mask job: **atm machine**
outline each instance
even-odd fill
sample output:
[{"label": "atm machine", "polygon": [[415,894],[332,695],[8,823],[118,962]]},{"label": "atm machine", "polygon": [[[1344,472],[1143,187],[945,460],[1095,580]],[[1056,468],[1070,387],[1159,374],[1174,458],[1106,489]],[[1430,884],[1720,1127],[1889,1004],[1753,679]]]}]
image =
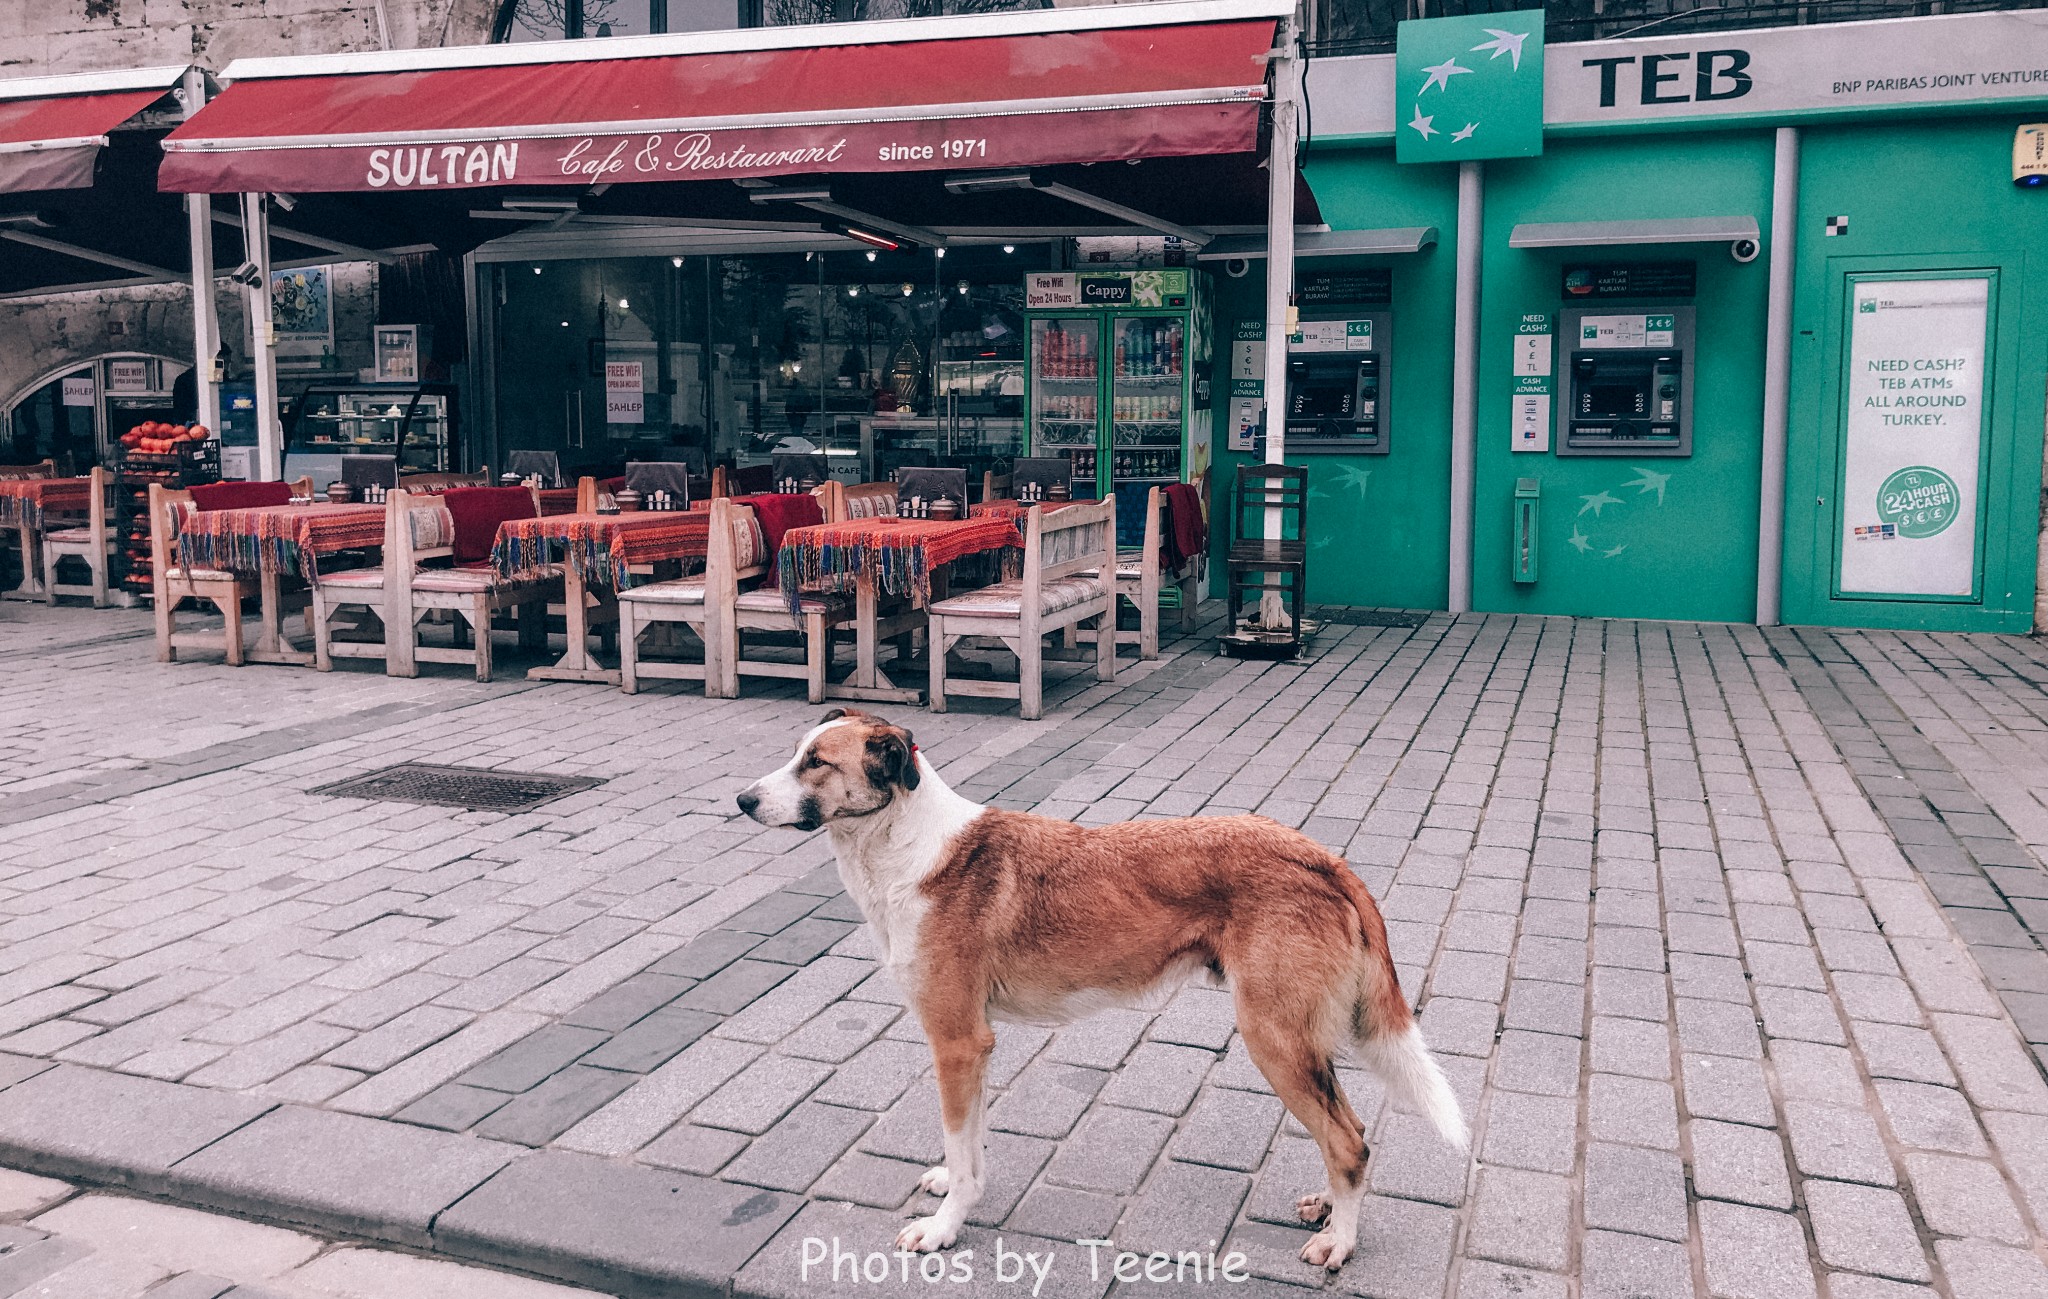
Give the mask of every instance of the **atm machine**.
[{"label": "atm machine", "polygon": [[1557,409],[1556,454],[1566,456],[1682,457],[1691,455],[1692,421],[1694,308],[1687,306],[1627,307],[1604,306],[1567,309],[1561,313],[1559,335],[1566,347],[1562,376],[1564,396]]},{"label": "atm machine", "polygon": [[1285,429],[1288,451],[1385,455],[1391,450],[1388,370],[1391,347],[1390,276],[1383,268],[1302,276],[1298,330],[1288,339],[1286,418]]}]

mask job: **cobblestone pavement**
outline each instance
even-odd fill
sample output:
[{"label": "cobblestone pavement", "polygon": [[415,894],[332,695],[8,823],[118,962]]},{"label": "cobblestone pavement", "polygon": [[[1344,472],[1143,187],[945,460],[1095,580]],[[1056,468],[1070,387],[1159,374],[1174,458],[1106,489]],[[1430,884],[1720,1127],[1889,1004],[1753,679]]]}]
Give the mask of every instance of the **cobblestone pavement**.
[{"label": "cobblestone pavement", "polygon": [[0,1169],[0,1295],[26,1299],[251,1299],[603,1299],[593,1292],[398,1252],[344,1245],[296,1232],[117,1194],[87,1192],[61,1181]]},{"label": "cobblestone pavement", "polygon": [[[949,781],[973,798],[1085,821],[1253,810],[1299,827],[1346,854],[1383,904],[1398,965],[1478,1133],[1468,1162],[1346,1073],[1373,1140],[1361,1255],[1327,1285],[1387,1299],[1718,1296],[1727,1299],[1996,1299],[2048,1293],[2048,871],[2048,649],[2014,638],[1433,615],[1420,627],[1331,626],[1306,664],[1232,663],[1190,640],[1110,686],[1070,683],[1054,716],[1031,724],[991,711],[894,711]],[[729,1226],[787,1201],[729,1261],[737,1294],[818,1294],[799,1266],[807,1236],[884,1250],[940,1140],[926,1050],[840,892],[824,840],[738,819],[730,795],[782,759],[819,711],[779,691],[714,702],[675,688],[630,698],[608,688],[152,663],[132,631],[134,615],[57,610],[1,626],[0,783],[0,1077],[0,1146],[27,1116],[122,1108],[146,1079],[177,1081],[227,1114],[178,1166],[228,1206],[259,1206],[291,1176],[285,1151],[334,1153],[403,1130],[472,1168],[453,1207],[384,1235],[461,1236],[488,1209],[531,1235],[612,1228],[574,1206],[630,1172],[657,1211],[731,1187]],[[1191,986],[1158,1012],[1115,1010],[1060,1031],[999,1027],[988,1194],[965,1241],[989,1265],[997,1238],[1063,1243],[1048,1294],[1103,1294],[1077,1238],[1114,1237],[1119,1248],[1242,1251],[1259,1290],[1323,1283],[1300,1262],[1292,1201],[1322,1177],[1313,1148],[1244,1058],[1225,993]],[[336,778],[410,760],[601,776],[605,783],[523,815],[472,813],[308,795]]]}]

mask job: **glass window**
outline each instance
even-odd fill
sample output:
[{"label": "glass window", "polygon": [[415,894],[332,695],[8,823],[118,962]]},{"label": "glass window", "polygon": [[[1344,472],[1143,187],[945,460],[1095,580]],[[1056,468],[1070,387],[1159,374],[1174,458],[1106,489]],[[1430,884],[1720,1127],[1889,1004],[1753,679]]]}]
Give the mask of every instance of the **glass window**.
[{"label": "glass window", "polygon": [[501,41],[519,42],[632,36],[678,32],[730,29],[753,24],[742,21],[747,0],[507,0],[501,15]]}]

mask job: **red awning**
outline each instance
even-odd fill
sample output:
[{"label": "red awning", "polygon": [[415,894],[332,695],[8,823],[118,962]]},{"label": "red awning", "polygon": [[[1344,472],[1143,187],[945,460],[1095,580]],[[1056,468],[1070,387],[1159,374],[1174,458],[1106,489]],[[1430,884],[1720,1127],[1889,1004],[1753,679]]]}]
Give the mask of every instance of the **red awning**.
[{"label": "red awning", "polygon": [[245,61],[227,68],[228,89],[166,139],[159,184],[169,191],[400,191],[455,187],[577,185],[827,173],[956,170],[1250,151],[1255,148],[1268,52],[1287,0],[1198,1],[665,37],[350,56]]},{"label": "red awning", "polygon": [[108,143],[107,134],[160,99],[185,74],[182,66],[103,75],[41,77],[0,83],[0,193],[86,188],[92,184],[98,151]]}]

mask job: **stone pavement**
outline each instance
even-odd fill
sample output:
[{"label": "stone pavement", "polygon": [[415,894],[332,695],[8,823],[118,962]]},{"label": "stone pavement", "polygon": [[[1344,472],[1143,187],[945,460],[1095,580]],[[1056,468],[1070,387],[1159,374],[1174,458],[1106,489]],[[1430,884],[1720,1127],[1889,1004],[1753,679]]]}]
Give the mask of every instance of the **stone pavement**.
[{"label": "stone pavement", "polygon": [[341,1244],[300,1233],[118,1194],[87,1192],[64,1182],[0,1169],[0,1295],[29,1299],[245,1299],[603,1299],[593,1292],[400,1252]]},{"label": "stone pavement", "polygon": [[[1355,1073],[1344,1078],[1374,1137],[1361,1253],[1327,1287],[1389,1299],[1715,1295],[1719,1299],[1995,1299],[2048,1293],[2047,1017],[2048,653],[2028,639],[1432,615],[1421,627],[1330,626],[1305,664],[1231,663],[1191,640],[1107,687],[1072,680],[1048,720],[893,709],[950,782],[974,798],[1085,820],[1258,810],[1342,850],[1381,900],[1405,985],[1476,1126],[1474,1159],[1456,1157]],[[839,891],[823,840],[738,819],[730,794],[781,760],[819,711],[778,691],[710,702],[677,687],[629,698],[608,688],[152,663],[127,614],[14,609],[0,634],[0,1162],[489,1261],[622,1293],[865,1294],[875,1279],[828,1281],[829,1246],[884,1252],[940,1139],[924,1047]],[[1075,1240],[1246,1256],[1244,1293],[1303,1294],[1292,1199],[1321,1179],[1313,1149],[1242,1055],[1225,993],[1191,986],[1158,1011],[1113,1011],[1060,1031],[999,1027],[989,1193],[968,1235],[977,1293],[1017,1294],[999,1271],[1054,1255],[1040,1294],[1103,1295],[1114,1283]],[[409,759],[604,777],[599,787],[512,817],[313,796],[310,787]],[[877,1255],[894,1288],[921,1292],[916,1265]]]}]

